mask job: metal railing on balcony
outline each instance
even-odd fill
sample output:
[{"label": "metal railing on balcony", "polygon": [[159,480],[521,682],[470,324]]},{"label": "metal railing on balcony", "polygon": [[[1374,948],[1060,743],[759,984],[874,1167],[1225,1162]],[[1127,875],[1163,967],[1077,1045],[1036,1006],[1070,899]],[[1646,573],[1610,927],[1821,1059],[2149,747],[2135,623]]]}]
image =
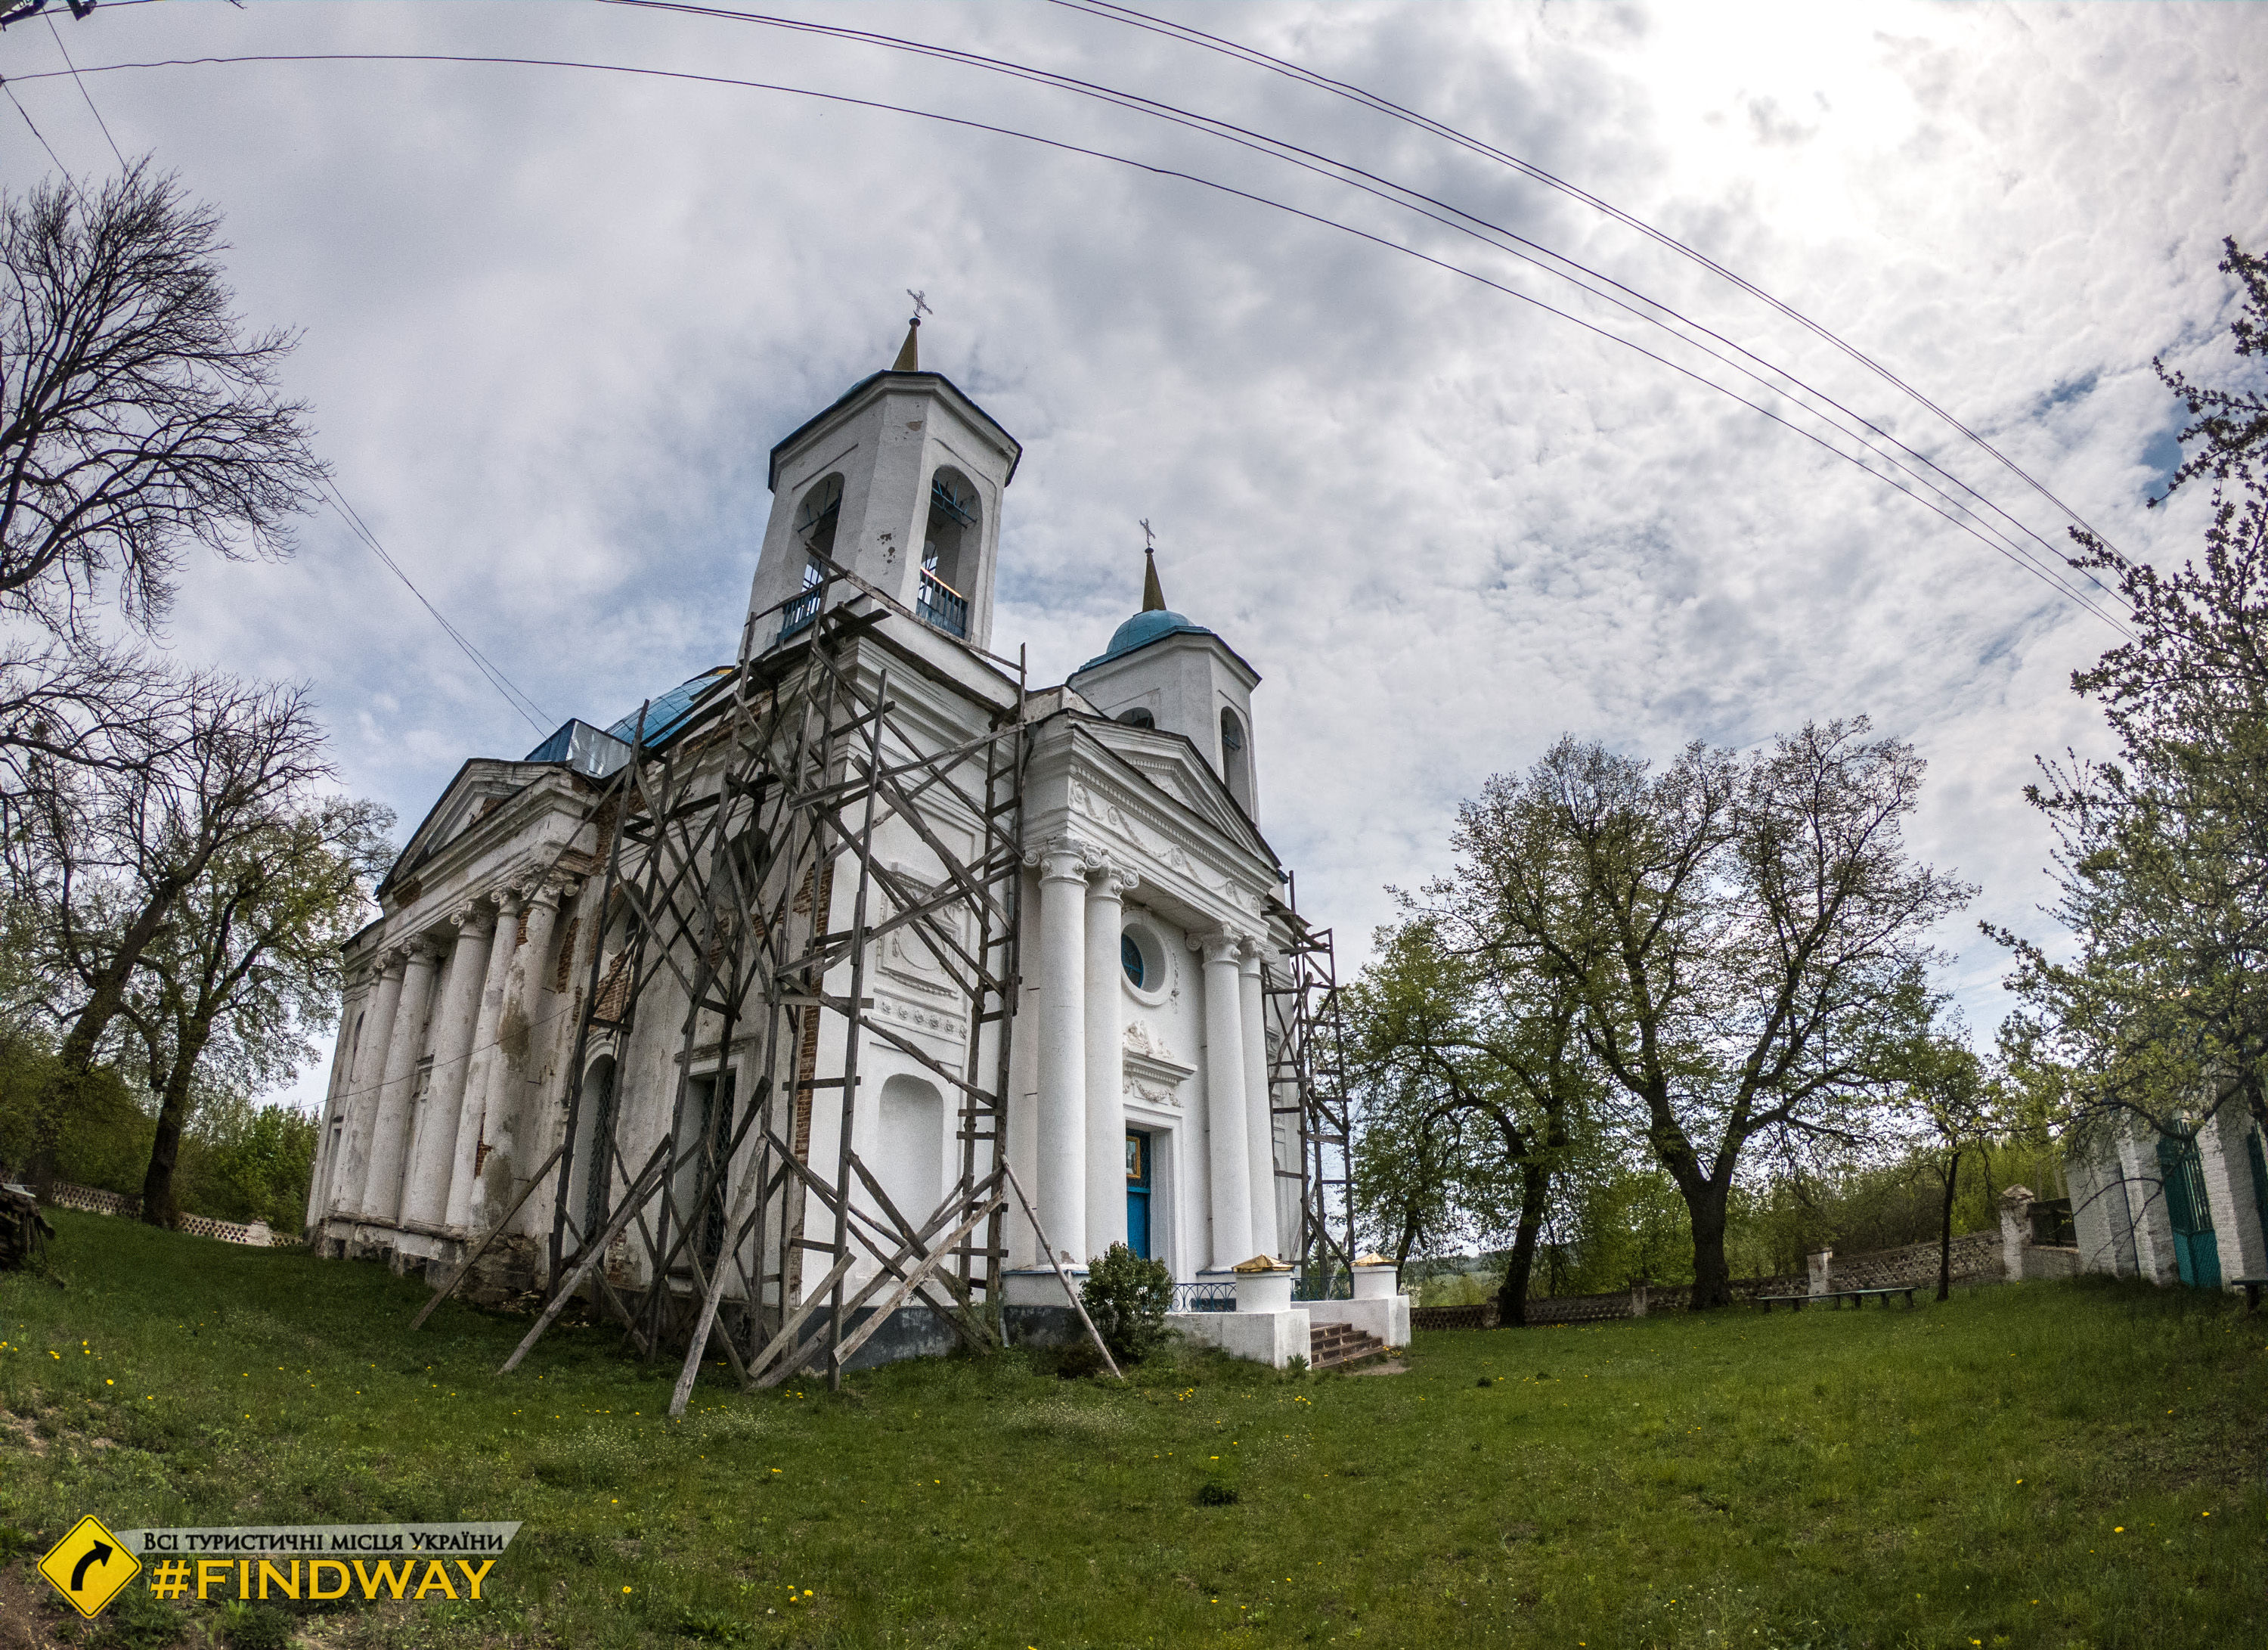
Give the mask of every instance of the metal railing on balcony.
[{"label": "metal railing on balcony", "polygon": [[783,641],[814,623],[821,609],[822,590],[814,586],[787,604],[782,610],[782,622],[777,640]]},{"label": "metal railing on balcony", "polygon": [[917,610],[918,617],[932,626],[965,641],[968,634],[968,598],[951,588],[924,569],[921,576]]},{"label": "metal railing on balcony", "polygon": [[1172,1311],[1178,1313],[1205,1312],[1232,1312],[1236,1309],[1235,1289],[1233,1282],[1216,1281],[1178,1284],[1174,1286]]}]

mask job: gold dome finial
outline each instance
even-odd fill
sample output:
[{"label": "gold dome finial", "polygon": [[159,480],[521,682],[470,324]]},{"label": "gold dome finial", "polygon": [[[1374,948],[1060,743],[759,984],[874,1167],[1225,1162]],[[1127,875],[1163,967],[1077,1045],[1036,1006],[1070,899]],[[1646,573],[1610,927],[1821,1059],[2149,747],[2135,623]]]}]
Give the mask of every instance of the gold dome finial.
[{"label": "gold dome finial", "polygon": [[919,372],[917,335],[923,313],[934,313],[926,303],[924,292],[908,289],[908,296],[914,300],[915,312],[909,319],[908,334],[891,370],[895,372]]},{"label": "gold dome finial", "polygon": [[1154,560],[1154,536],[1148,520],[1144,519],[1138,524],[1143,528],[1145,537],[1145,571],[1142,612],[1167,610]]}]

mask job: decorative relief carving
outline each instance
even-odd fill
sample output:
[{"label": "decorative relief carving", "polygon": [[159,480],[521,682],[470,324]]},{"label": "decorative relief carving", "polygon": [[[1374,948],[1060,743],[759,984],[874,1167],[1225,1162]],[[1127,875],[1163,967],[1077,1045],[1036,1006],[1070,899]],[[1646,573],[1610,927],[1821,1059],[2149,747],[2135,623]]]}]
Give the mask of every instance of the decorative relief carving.
[{"label": "decorative relief carving", "polygon": [[1145,1021],[1138,1019],[1129,1020],[1123,1029],[1123,1044],[1127,1051],[1162,1061],[1172,1061],[1172,1052],[1161,1035],[1153,1035]]},{"label": "decorative relief carving", "polygon": [[1124,1098],[1161,1107],[1178,1109],[1182,1104],[1182,1087],[1194,1073],[1193,1069],[1173,1059],[1160,1041],[1154,1042],[1150,1034],[1138,1021],[1128,1024],[1122,1055],[1123,1088]]}]

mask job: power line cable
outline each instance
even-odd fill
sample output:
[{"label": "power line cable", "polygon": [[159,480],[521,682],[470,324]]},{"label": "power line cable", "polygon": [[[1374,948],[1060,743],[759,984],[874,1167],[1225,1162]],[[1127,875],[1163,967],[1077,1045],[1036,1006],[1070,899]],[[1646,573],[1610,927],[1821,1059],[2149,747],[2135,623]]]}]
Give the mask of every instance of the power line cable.
[{"label": "power line cable", "polygon": [[1499,149],[1458,129],[1359,87],[1229,39],[1106,0],[1049,0],[1053,4],[1180,40],[1315,87],[1428,132],[1506,166],[1588,206],[1715,275],[1789,319],[1904,393],[1984,450],[2075,524],[2110,542],[2080,515],[2001,450],[1883,364],[1751,281],[1692,247],[1631,213],[1523,158]]},{"label": "power line cable", "polygon": [[[321,478],[327,504],[413,595],[517,714],[529,722],[540,736],[548,733],[554,725],[540,705],[518,688],[416,586],[386,549],[329,476]],[[129,169],[63,43],[58,31],[55,41],[71,75],[119,161],[122,172]],[[55,27],[51,15],[48,19],[51,31]]]},{"label": "power line cable", "polygon": [[70,174],[47,141],[4,77],[0,77],[0,90],[6,91],[10,102],[14,105],[42,149],[47,151],[52,162],[67,180],[70,179]]},{"label": "power line cable", "polygon": [[[2075,605],[2124,634],[2126,628],[2078,591],[1966,519],[1800,424],[1680,363],[1585,319],[1468,268],[1335,218],[1189,172],[1003,125],[870,99],[736,77],[592,61],[447,53],[298,53],[214,55],[89,66],[86,74],[181,68],[291,63],[439,63],[466,65],[566,69],[766,92],[889,113],[1007,137],[1189,183],[1343,232],[1443,270],[1557,317],[1708,388],[1805,438],[1905,495],[2057,591]],[[1807,408],[1845,435],[1852,433]]]},{"label": "power line cable", "polygon": [[[1453,204],[1348,163],[1214,117],[1079,78],[962,50],[860,29],[674,0],[608,0],[614,4],[806,33],[946,61],[1066,90],[1217,136],[1361,190],[1528,261],[1648,324],[1657,327],[1831,425],[1957,510],[1970,507],[1867,437],[1803,400],[1809,394],[1928,468],[2028,536],[2049,555],[2045,563],[2012,539],[2003,550],[2089,612],[2119,627],[2076,589],[2056,548],[1958,478],[1830,395],[1669,307],[1587,266]],[[1677,329],[1686,326],[1727,347],[1783,381],[1777,383]],[[1571,269],[1614,290],[1602,291],[1566,273]],[[1501,247],[1491,235],[1515,243]]]},{"label": "power line cable", "polygon": [[[1429,194],[1337,158],[1217,117],[1052,70],[880,33],[682,0],[600,0],[634,9],[667,11],[829,37],[967,66],[1066,91],[1227,141],[1373,195],[1521,260],[1674,336],[1836,428],[1956,509],[1970,508],[1859,431],[1804,400],[1810,395],[1945,480],[2041,548],[2044,560],[1997,527],[1992,529],[2040,577],[2096,616],[2124,630],[2078,590],[2068,557],[2057,547],[1961,478],[1831,395],[1689,316],[1580,261]],[[1761,373],[1678,329],[1686,327],[1763,369]],[[2091,574],[2078,569],[2087,583],[2106,596],[2112,593]],[[1570,273],[1571,269],[1612,290],[1603,291]]]},{"label": "power line cable", "polygon": [[67,66],[71,70],[72,77],[119,165],[122,173],[128,169],[128,164],[90,93],[77,73],[53,16],[50,12],[45,19]]},{"label": "power line cable", "polygon": [[416,599],[508,704],[541,736],[549,733],[556,725],[540,705],[517,687],[416,586],[328,476],[323,482],[328,505],[354,534]]}]

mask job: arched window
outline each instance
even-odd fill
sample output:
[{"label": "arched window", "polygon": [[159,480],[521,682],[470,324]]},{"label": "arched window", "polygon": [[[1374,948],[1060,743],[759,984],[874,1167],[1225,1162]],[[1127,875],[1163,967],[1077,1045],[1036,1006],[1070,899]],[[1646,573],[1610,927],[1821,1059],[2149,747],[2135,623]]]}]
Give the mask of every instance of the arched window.
[{"label": "arched window", "polygon": [[1233,797],[1249,814],[1252,801],[1249,778],[1249,758],[1243,726],[1233,711],[1224,708],[1220,714],[1220,734],[1222,755],[1222,776]]},{"label": "arched window", "polygon": [[1156,725],[1153,713],[1147,708],[1138,706],[1119,713],[1116,719],[1122,724],[1140,728],[1153,729]]},{"label": "arched window", "polygon": [[838,472],[821,478],[806,492],[797,512],[794,530],[798,541],[806,549],[821,556],[832,557],[843,490],[843,476]]},{"label": "arched window", "polygon": [[606,1224],[610,1201],[610,1147],[615,1105],[615,1063],[611,1055],[600,1057],[585,1072],[578,1103],[578,1121],[575,1153],[576,1173],[581,1183],[581,1196],[571,1204],[581,1228],[581,1242],[593,1241]]},{"label": "arched window", "polygon": [[972,581],[979,543],[980,505],[974,485],[958,471],[948,468],[937,470],[932,479],[923,558],[924,571],[955,594],[966,596]]}]

